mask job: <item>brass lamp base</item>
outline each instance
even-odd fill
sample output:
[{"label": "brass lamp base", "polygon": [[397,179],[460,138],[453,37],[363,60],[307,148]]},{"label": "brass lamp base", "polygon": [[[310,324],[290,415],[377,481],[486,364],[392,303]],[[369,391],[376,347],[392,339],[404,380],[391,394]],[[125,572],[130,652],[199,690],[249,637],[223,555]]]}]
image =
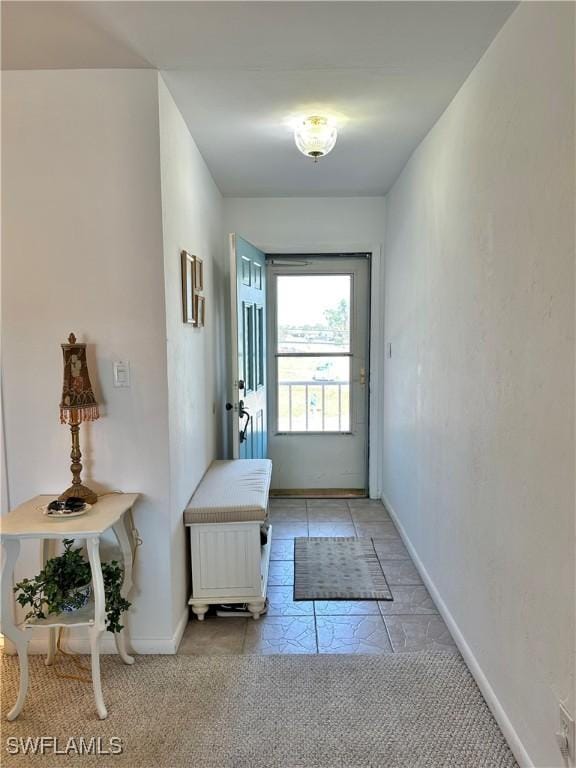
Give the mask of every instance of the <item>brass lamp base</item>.
[{"label": "brass lamp base", "polygon": [[62,493],[59,497],[59,501],[64,501],[71,497],[75,497],[83,499],[85,503],[93,505],[97,502],[98,498],[95,492],[82,484],[79,484],[71,486]]},{"label": "brass lamp base", "polygon": [[79,433],[80,423],[75,419],[70,422],[72,444],[72,448],[70,456],[72,460],[71,469],[73,480],[72,485],[60,495],[59,500],[64,501],[71,497],[77,497],[83,499],[85,503],[94,504],[97,502],[97,494],[89,488],[83,485],[81,481],[81,472],[83,468],[81,462],[82,457],[79,442]]}]

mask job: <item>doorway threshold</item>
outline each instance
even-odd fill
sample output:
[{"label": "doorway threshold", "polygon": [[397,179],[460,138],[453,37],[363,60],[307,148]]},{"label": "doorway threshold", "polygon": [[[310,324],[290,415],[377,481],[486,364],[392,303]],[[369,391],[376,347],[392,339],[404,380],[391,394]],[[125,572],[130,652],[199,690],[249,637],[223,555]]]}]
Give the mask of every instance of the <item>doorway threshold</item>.
[{"label": "doorway threshold", "polygon": [[326,489],[310,488],[308,489],[273,489],[269,492],[271,497],[299,497],[323,499],[323,498],[330,499],[363,498],[367,498],[367,493],[365,489]]}]

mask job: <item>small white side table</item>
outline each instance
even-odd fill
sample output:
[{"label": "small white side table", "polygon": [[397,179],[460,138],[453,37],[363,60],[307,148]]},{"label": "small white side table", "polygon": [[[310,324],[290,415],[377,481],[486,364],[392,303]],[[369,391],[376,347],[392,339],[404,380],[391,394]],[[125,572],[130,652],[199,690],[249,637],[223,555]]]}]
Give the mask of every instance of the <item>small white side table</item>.
[{"label": "small white side table", "polygon": [[[105,629],[105,596],[99,549],[101,535],[110,528],[114,531],[123,557],[124,578],[121,590],[122,596],[126,598],[132,586],[132,565],[136,542],[136,532],[132,525],[130,512],[139,494],[112,493],[102,496],[85,515],[66,519],[49,518],[39,509],[57,496],[38,496],[23,504],[0,519],[0,536],[4,550],[4,560],[2,572],[2,599],[1,612],[2,632],[14,643],[19,657],[20,671],[19,693],[15,705],[7,714],[7,720],[14,720],[20,713],[24,705],[28,684],[28,653],[29,631],[36,627],[50,627],[46,665],[54,663],[57,627],[87,626],[90,636],[92,680],[97,711],[101,720],[107,717],[101,686],[99,655],[100,638]],[[13,616],[14,596],[12,587],[14,570],[22,539],[41,539],[43,562],[48,558],[50,540],[85,539],[92,575],[93,597],[85,607],[74,612],[49,615],[46,619],[31,619],[17,626]],[[134,658],[127,653],[126,635],[124,630],[115,636],[117,650],[124,664],[134,664]]]}]

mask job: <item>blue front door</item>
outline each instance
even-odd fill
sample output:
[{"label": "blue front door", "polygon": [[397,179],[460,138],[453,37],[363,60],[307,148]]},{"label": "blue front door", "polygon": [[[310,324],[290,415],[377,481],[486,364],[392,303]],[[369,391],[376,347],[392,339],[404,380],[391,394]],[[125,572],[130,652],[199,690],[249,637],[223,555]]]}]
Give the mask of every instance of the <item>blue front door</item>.
[{"label": "blue front door", "polygon": [[267,402],[266,379],[266,281],[265,254],[239,236],[232,234],[230,238],[231,254],[232,332],[232,453],[234,458],[267,458]]}]

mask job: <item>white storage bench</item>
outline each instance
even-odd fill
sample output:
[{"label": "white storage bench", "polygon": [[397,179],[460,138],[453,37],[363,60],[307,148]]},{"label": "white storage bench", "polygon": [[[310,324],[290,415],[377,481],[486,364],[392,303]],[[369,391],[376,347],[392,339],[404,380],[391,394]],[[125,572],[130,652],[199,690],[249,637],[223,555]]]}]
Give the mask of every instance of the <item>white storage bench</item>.
[{"label": "white storage bench", "polygon": [[184,523],[190,530],[192,593],[189,602],[195,615],[202,621],[210,604],[246,603],[254,619],[258,619],[265,606],[272,533],[272,526],[268,527],[266,544],[261,545],[261,525],[267,521],[268,502],[272,465],[269,459],[215,460],[207,471],[184,512]]}]

